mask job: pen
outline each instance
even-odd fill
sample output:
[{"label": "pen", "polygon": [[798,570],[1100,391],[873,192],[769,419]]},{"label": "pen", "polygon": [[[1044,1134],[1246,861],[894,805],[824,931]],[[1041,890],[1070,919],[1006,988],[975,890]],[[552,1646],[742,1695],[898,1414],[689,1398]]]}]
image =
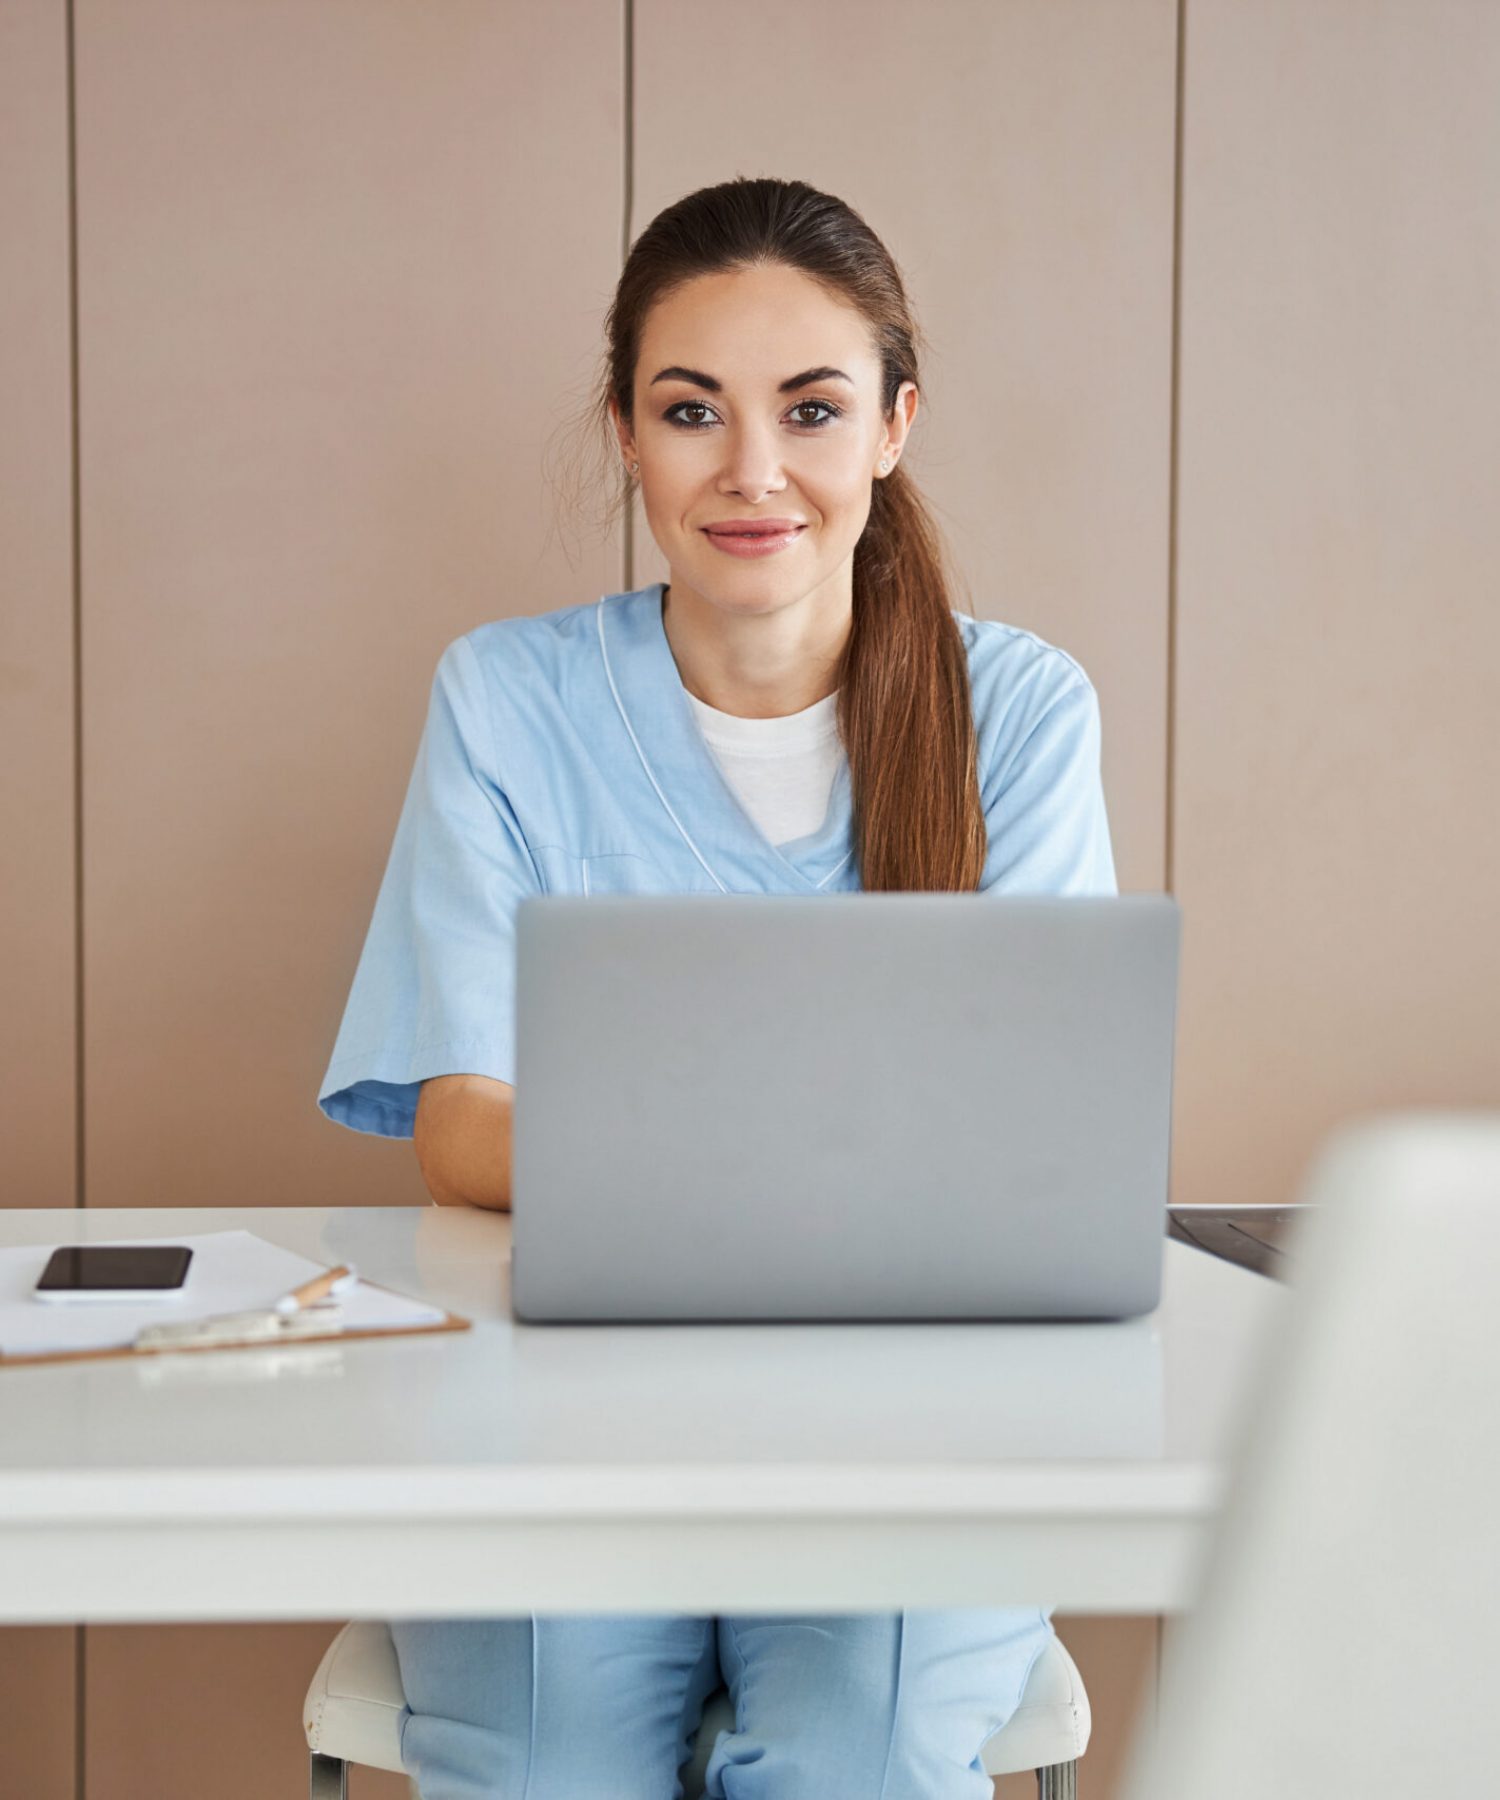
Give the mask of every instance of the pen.
[{"label": "pen", "polygon": [[341,1294],[352,1288],[358,1279],[354,1265],[339,1265],[324,1272],[293,1289],[275,1301],[272,1310],[282,1314],[289,1314],[333,1294]]}]

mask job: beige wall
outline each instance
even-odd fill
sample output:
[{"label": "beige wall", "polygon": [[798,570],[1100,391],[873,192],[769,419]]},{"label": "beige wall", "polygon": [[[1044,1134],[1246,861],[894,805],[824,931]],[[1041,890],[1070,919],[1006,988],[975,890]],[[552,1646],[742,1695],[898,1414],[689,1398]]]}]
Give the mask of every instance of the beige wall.
[{"label": "beige wall", "polygon": [[1286,1199],[1328,1126],[1355,1113],[1413,1103],[1494,1105],[1500,1096],[1500,727],[1500,124],[1500,9],[1481,0],[1306,5],[1305,0],[1190,0],[1187,29],[1171,880],[1185,915],[1173,1185],[1178,1198],[1235,1203]]},{"label": "beige wall", "polygon": [[[1496,1103],[1497,665],[1497,352],[1500,12],[1473,4],[1188,0],[1181,61],[1176,0],[937,0],[923,8],[766,0],[756,31],[795,52],[747,76],[741,19],[682,0],[634,0],[630,64],[618,6],[329,0],[298,8],[216,0],[74,1],[72,70],[65,0],[11,0],[0,12],[0,355],[4,376],[0,824],[6,840],[0,1066],[6,1204],[413,1203],[423,1198],[410,1148],[336,1130],[314,1108],[443,643],[484,618],[562,606],[663,572],[643,523],[568,557],[553,530],[545,450],[590,377],[622,244],[666,201],[732,173],[795,174],[845,195],[892,244],[935,348],[913,453],[980,613],[1033,627],[1079,656],[1101,690],[1107,791],[1122,887],[1175,891],[1185,911],[1173,1188],[1178,1200],[1284,1199],[1320,1135],[1351,1114],[1408,1100]],[[73,1800],[76,1742],[89,1800],[186,1800],[210,1766],[223,1800],[254,1800],[302,1780],[297,1700],[333,1621],[288,1627],[140,1627],[0,1633],[0,1791]],[[1096,1702],[1084,1800],[1109,1794],[1132,1702],[1154,1682],[1154,1620],[1061,1620]],[[77,248],[70,256],[70,98],[76,125]]]},{"label": "beige wall", "polygon": [[[74,600],[67,21],[58,0],[7,0],[0,8],[0,1192],[9,1206],[69,1206],[75,1201],[77,1132],[74,837]],[[83,1633],[69,1626],[0,1630],[0,1793],[73,1800],[75,1788],[75,1671]]]},{"label": "beige wall", "polygon": [[73,392],[71,371],[68,74],[65,14],[56,0],[17,0],[0,8],[0,845],[0,959],[0,1139],[6,1204],[30,1206],[72,1205],[76,1189],[74,561],[73,538]]},{"label": "beige wall", "polygon": [[314,1105],[408,777],[436,658],[446,641],[486,617],[547,609],[619,584],[619,549],[601,546],[577,570],[544,549],[549,500],[539,454],[561,404],[596,355],[599,310],[619,263],[623,110],[619,10],[607,0],[572,0],[566,32],[550,8],[471,1],[434,8],[356,0],[303,7],[140,0],[82,9],[77,53],[83,626],[83,812],[87,1204],[425,1202],[411,1150],[332,1128]]}]

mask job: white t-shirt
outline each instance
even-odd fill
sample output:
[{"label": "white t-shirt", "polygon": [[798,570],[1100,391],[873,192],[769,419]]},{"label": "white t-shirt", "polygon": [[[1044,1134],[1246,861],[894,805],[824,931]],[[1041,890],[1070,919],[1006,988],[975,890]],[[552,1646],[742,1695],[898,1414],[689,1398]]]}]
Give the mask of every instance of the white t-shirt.
[{"label": "white t-shirt", "polygon": [[822,825],[828,808],[834,777],[843,752],[836,721],[837,691],[799,712],[777,718],[756,719],[727,714],[687,693],[701,732],[734,793],[769,843],[779,845],[810,834]]}]

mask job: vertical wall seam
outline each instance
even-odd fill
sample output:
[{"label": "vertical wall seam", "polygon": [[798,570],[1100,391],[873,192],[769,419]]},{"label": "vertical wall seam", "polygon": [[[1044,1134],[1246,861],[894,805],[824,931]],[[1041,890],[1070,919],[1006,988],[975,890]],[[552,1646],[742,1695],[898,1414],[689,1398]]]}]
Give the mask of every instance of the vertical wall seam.
[{"label": "vertical wall seam", "polygon": [[1174,141],[1169,462],[1169,498],[1167,600],[1164,889],[1175,892],[1176,764],[1177,751],[1178,567],[1180,484],[1182,277],[1184,162],[1186,0],[1177,0]]},{"label": "vertical wall seam", "polygon": [[[74,1000],[75,1176],[75,1209],[85,1207],[83,928],[81,577],[78,277],[76,81],[74,0],[64,0],[67,205],[68,314],[70,405],[72,711],[73,739],[72,803],[73,807]],[[74,1626],[73,1745],[75,1800],[86,1800],[85,1733],[86,1711],[86,1627],[81,1623]]]},{"label": "vertical wall seam", "polygon": [[[620,265],[622,271],[630,249],[633,202],[634,116],[634,0],[623,0],[622,11],[623,45],[622,67],[623,79],[622,132],[622,205]],[[633,498],[625,510],[623,520],[623,587],[628,591],[634,586],[634,525],[635,503]]]},{"label": "vertical wall seam", "polygon": [[74,21],[73,0],[68,0],[65,9],[66,53],[69,357],[70,402],[71,558],[73,780],[72,785],[73,821],[75,1168],[75,1208],[87,1205],[85,1178],[84,1087],[82,755],[80,444],[79,403],[78,254],[77,209]]}]

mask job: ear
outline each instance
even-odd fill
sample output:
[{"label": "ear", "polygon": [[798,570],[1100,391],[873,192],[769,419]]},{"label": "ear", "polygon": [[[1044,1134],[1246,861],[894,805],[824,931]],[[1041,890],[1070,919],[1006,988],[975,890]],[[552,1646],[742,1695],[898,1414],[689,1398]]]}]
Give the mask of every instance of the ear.
[{"label": "ear", "polygon": [[907,381],[901,384],[895,399],[878,455],[878,459],[889,459],[893,468],[904,446],[919,406],[919,392],[915,382]]},{"label": "ear", "polygon": [[607,402],[611,424],[615,432],[621,453],[627,462],[637,460],[632,432],[624,420],[615,397],[611,396]]}]

